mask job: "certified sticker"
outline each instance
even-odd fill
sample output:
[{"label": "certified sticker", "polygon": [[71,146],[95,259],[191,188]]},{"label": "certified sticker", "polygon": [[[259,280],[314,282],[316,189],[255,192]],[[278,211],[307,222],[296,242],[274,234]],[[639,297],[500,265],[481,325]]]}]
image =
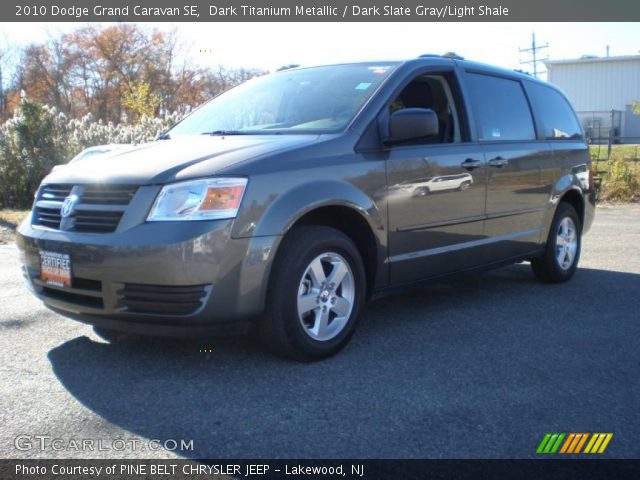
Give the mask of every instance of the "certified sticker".
[{"label": "certified sticker", "polygon": [[40,264],[41,268],[40,279],[48,284],[60,287],[71,287],[71,262],[69,254],[47,251],[40,251]]}]

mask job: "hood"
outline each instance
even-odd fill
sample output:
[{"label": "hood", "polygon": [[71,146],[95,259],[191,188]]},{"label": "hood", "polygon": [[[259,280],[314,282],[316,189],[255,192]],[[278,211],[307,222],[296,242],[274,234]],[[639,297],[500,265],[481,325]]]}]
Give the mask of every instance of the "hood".
[{"label": "hood", "polygon": [[212,175],[235,164],[313,143],[319,135],[247,135],[215,136],[199,135],[166,140],[162,140],[136,146],[120,151],[111,151],[56,168],[45,180],[48,183],[102,183],[135,184],[140,185],[165,183],[203,176]]}]

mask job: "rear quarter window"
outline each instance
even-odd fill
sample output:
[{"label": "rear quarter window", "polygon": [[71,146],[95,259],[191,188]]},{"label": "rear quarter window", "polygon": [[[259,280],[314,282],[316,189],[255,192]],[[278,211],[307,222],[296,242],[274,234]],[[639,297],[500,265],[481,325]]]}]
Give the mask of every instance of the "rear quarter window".
[{"label": "rear quarter window", "polygon": [[467,73],[467,82],[470,98],[478,129],[479,139],[483,141],[505,141],[534,140],[536,136],[532,117],[528,102],[521,84],[519,81],[482,74]]},{"label": "rear quarter window", "polygon": [[531,82],[527,82],[527,91],[536,117],[541,124],[541,129],[543,137],[548,140],[556,140],[579,139],[583,137],[582,129],[572,108],[564,96],[551,87],[542,84]]}]

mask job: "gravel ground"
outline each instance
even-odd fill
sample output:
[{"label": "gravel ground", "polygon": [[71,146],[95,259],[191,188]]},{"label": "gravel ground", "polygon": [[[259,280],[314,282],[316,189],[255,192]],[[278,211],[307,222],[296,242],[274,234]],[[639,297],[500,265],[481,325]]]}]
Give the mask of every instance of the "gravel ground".
[{"label": "gravel ground", "polygon": [[[90,328],[48,311],[25,290],[19,273],[17,248],[10,244],[0,245],[0,458],[170,458],[174,457],[387,458],[531,458],[545,432],[614,432],[604,457],[640,457],[640,369],[640,252],[640,205],[599,209],[592,231],[585,238],[581,266],[571,283],[546,286],[535,281],[527,264],[511,266],[456,285],[438,286],[377,301],[367,308],[352,343],[337,357],[309,366],[272,358],[250,339],[183,341],[129,337],[113,345],[100,340]],[[194,441],[191,450],[150,449],[149,439]],[[94,450],[76,451],[69,443],[93,440]],[[36,435],[59,439],[57,451],[47,442],[42,450]]]},{"label": "gravel ground", "polygon": [[6,245],[11,244],[14,240],[15,237],[13,229],[1,224],[0,225],[0,245]]}]

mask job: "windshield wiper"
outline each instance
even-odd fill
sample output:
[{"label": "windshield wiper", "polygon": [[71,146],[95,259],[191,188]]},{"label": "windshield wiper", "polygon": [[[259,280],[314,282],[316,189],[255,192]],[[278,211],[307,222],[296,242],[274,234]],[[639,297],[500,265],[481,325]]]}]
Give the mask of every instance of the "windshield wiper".
[{"label": "windshield wiper", "polygon": [[169,132],[165,132],[157,137],[157,140],[167,140],[171,139]]},{"label": "windshield wiper", "polygon": [[251,132],[235,130],[214,130],[216,131],[206,132],[202,132],[202,135],[219,136],[243,135],[245,135],[251,134]]}]

